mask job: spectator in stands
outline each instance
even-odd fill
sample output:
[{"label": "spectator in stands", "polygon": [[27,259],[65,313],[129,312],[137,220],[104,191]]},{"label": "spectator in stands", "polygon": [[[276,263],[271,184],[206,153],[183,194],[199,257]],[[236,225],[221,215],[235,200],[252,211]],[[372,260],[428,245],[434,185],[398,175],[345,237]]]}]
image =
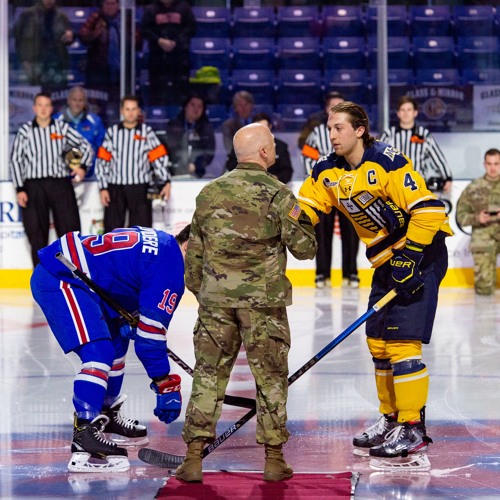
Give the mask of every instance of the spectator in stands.
[{"label": "spectator in stands", "polygon": [[331,107],[341,102],[345,102],[345,97],[340,92],[334,91],[330,91],[325,95],[324,102],[324,107],[321,111],[311,114],[308,118],[306,123],[299,134],[298,141],[298,147],[302,150],[307,138],[315,127],[321,124],[326,124],[328,117],[328,112]]},{"label": "spectator in stands", "polygon": [[[73,128],[79,132],[92,146],[94,153],[94,158],[104,138],[105,130],[104,126],[99,116],[90,112],[88,108],[87,95],[85,89],[79,86],[75,86],[69,90],[67,98],[67,106],[64,111],[57,113],[53,118],[67,122]],[[92,178],[94,175],[94,168],[95,160],[86,172],[86,178]]]},{"label": "spectator in stands", "polygon": [[153,176],[163,185],[158,197],[168,202],[171,188],[168,167],[168,154],[166,148],[160,141],[151,127],[145,123],[140,123],[141,110],[138,97],[131,95],[122,97],[120,109],[123,120],[107,129],[104,140],[98,151],[95,171],[99,186],[101,203],[104,207],[104,233],[109,232],[116,228],[124,227],[128,211],[128,227],[136,225],[147,227],[152,227],[152,200],[147,196]]},{"label": "spectator in stands", "polygon": [[409,96],[401,96],[398,101],[398,107],[397,116],[400,124],[391,127],[383,132],[379,139],[383,142],[389,143],[412,160],[415,170],[421,174],[431,191],[442,191],[447,193],[451,190],[452,178],[451,171],[441,150],[431,133],[428,129],[417,124],[415,120],[418,115],[418,105],[415,99]]},{"label": "spectator in stands", "polygon": [[491,148],[485,154],[484,159],[485,175],[472,181],[461,194],[457,206],[457,221],[464,226],[472,226],[472,233],[470,248],[474,262],[474,283],[476,294],[481,295],[491,295],[495,293],[496,283],[496,267],[497,257],[500,253],[500,153],[499,149]]},{"label": "spectator in stands", "polygon": [[41,86],[43,91],[48,92],[67,88],[67,73],[69,66],[69,57],[67,48],[74,40],[74,36],[68,17],[56,7],[56,0],[40,0],[33,7],[29,8],[21,14],[14,27],[14,35],[17,55],[28,77],[29,84]]},{"label": "spectator in stands", "polygon": [[173,104],[180,104],[184,100],[188,86],[190,68],[189,59],[190,41],[195,32],[196,23],[194,15],[188,2],[184,0],[156,0],[145,9],[142,22],[142,36],[149,42],[149,66],[150,104],[154,105]]},{"label": "spectator in stands", "polygon": [[[275,136],[274,138],[276,146],[275,164],[268,168],[268,172],[276,177],[285,184],[291,180],[293,173],[293,169],[287,143],[279,139]],[[265,125],[272,131],[272,118],[265,112],[254,114],[252,121],[254,123],[259,123]],[[238,163],[235,152],[233,148],[228,156],[225,167],[227,171],[231,171],[235,169]]]},{"label": "spectator in stands", "polygon": [[226,152],[230,153],[233,147],[233,138],[235,133],[244,126],[252,122],[252,116],[254,105],[254,97],[250,92],[242,90],[235,93],[232,99],[232,104],[235,112],[235,116],[229,118],[222,123],[221,128],[223,136],[223,141]]},{"label": "spectator in stands", "polygon": [[92,13],[85,22],[79,31],[80,40],[87,46],[86,82],[88,87],[109,90],[118,90],[120,75],[120,9],[119,0],[102,0],[100,9]]},{"label": "spectator in stands", "polygon": [[[333,251],[333,239],[335,216],[338,215],[339,220],[342,251],[342,287],[359,288],[359,280],[357,268],[357,257],[359,245],[359,239],[354,228],[345,215],[339,210],[333,208],[329,214],[319,213],[319,221],[315,227],[316,238],[318,243],[318,250],[316,256],[316,274],[315,283],[317,288],[331,287],[331,271]],[[327,126],[328,113],[325,113],[326,120],[314,127],[307,137],[302,149],[302,154],[306,171],[309,174],[319,159],[333,152],[330,136],[330,132]],[[333,106],[344,101],[343,96],[337,92],[332,92],[326,95],[325,110],[329,111]]]},{"label": "spectator in stands", "polygon": [[186,99],[178,116],[167,124],[166,131],[166,140],[172,167],[171,171],[174,176],[182,175],[199,178],[204,176],[207,168],[214,158],[215,150],[215,134],[206,114],[206,101],[198,95],[191,95]]}]

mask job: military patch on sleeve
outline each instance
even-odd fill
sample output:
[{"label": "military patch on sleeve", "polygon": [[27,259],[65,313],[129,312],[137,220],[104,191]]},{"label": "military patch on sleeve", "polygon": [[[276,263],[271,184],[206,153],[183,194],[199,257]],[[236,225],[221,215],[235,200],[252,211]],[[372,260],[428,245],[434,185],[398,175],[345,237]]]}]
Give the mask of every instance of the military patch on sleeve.
[{"label": "military patch on sleeve", "polygon": [[296,203],[290,211],[288,215],[290,217],[295,220],[299,220],[298,219],[301,213],[301,209],[299,205],[299,204]]}]

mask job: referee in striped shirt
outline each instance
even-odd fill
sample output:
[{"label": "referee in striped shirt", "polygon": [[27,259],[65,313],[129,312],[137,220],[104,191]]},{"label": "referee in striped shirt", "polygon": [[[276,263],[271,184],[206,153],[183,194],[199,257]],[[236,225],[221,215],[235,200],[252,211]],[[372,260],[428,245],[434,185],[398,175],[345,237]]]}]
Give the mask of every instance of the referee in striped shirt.
[{"label": "referee in striped shirt", "polygon": [[[342,287],[359,288],[359,280],[357,266],[357,257],[359,245],[359,238],[352,224],[344,214],[333,208],[329,214],[321,213],[319,223],[314,227],[318,246],[316,257],[316,273],[315,284],[317,288],[323,288],[331,286],[331,271],[333,251],[333,239],[335,215],[338,213],[341,237],[342,259]],[[314,127],[306,139],[302,149],[302,155],[307,175],[309,175],[319,158],[333,152],[329,131],[325,121]],[[326,117],[331,108],[346,99],[338,92],[332,92],[326,95],[325,105]]]},{"label": "referee in striped shirt", "polygon": [[[21,208],[24,228],[31,247],[31,254],[34,267],[39,263],[37,252],[48,244],[50,219],[48,212],[52,211],[56,232],[59,238],[68,232],[80,230],[80,218],[72,181],[79,182],[85,177],[86,168],[92,164],[93,154],[92,147],[82,135],[64,122],[52,119],[53,106],[50,94],[40,93],[34,97],[33,109],[35,118],[21,126],[15,138],[11,152],[10,169],[13,182],[17,192],[17,202]],[[82,154],[81,160],[75,159],[70,166],[66,164],[64,157],[72,148],[78,149]]]},{"label": "referee in striped shirt", "polygon": [[167,168],[169,159],[167,149],[160,141],[151,127],[144,123],[139,123],[140,108],[138,97],[130,95],[122,98],[120,108],[123,121],[107,129],[103,142],[98,151],[95,171],[99,186],[101,203],[104,207],[104,229],[107,233],[115,228],[124,227],[128,210],[129,226],[138,226],[152,227],[152,202],[148,197],[148,188],[154,177],[156,182],[163,185],[159,196],[166,201],[170,196],[170,176]]},{"label": "referee in striped shirt", "polygon": [[427,183],[429,188],[434,191],[442,191],[446,193],[451,190],[452,176],[451,171],[441,150],[431,133],[427,128],[417,125],[415,121],[418,114],[418,104],[414,98],[407,96],[399,97],[397,114],[399,121],[399,125],[390,127],[380,135],[379,140],[393,146],[412,160],[416,171],[420,173]]}]

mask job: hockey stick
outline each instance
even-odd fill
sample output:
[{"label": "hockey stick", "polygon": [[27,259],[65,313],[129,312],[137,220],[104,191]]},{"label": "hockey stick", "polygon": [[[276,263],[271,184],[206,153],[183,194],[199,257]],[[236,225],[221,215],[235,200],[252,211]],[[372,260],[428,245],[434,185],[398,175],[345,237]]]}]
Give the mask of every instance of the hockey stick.
[{"label": "hockey stick", "polygon": [[[87,285],[88,288],[93,291],[106,303],[117,312],[133,327],[138,326],[138,318],[124,308],[105,291],[70,261],[60,252],[54,256],[78,278]],[[224,403],[235,406],[251,409],[255,409],[256,405],[255,400],[249,398],[227,395],[224,399]],[[167,352],[168,356],[190,375],[193,376],[194,372],[192,368],[167,347]]]},{"label": "hockey stick", "polygon": [[[377,312],[390,302],[397,294],[394,288],[390,291],[368,310],[328,344],[312,358],[292,375],[288,379],[288,387],[292,384],[324,357],[360,326],[367,321],[367,319]],[[179,466],[183,461],[185,457],[171,454],[147,448],[142,448],[138,454],[139,459],[149,464],[166,468],[173,468]],[[217,448],[256,414],[256,410],[254,407],[242,417],[212,443],[203,449],[202,459]]]}]

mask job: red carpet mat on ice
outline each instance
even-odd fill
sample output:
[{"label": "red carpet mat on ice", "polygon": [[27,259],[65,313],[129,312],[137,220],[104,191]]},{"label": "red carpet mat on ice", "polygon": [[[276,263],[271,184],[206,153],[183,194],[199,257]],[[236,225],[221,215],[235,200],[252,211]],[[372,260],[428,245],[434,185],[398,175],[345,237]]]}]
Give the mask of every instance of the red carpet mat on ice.
[{"label": "red carpet mat on ice", "polygon": [[297,473],[289,480],[277,482],[265,482],[262,478],[262,472],[203,472],[203,483],[186,483],[171,477],[167,482],[158,492],[155,498],[160,499],[233,500],[240,499],[299,500],[336,499],[340,500],[353,498],[356,484],[358,480],[358,474],[349,472],[320,474],[314,473],[303,474]]}]

